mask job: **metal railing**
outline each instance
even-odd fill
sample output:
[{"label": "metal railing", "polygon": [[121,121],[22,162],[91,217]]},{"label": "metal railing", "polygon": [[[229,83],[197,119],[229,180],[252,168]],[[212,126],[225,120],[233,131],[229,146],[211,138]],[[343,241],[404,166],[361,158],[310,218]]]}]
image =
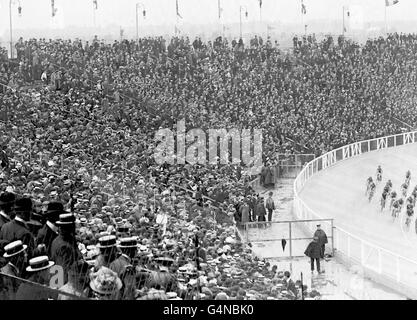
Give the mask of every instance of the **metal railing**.
[{"label": "metal railing", "polygon": [[[271,221],[256,221],[243,224],[243,231],[245,236],[246,242],[280,242],[284,240],[288,243],[289,249],[287,257],[290,259],[298,257],[304,257],[304,251],[307,247],[308,243],[313,240],[313,233],[305,229],[305,224],[314,224],[315,227],[319,223],[325,226],[324,230],[328,237],[327,236],[329,243],[327,244],[331,246],[332,257],[335,253],[334,246],[334,219],[316,219],[312,220],[293,220]],[[270,238],[268,233],[266,232],[266,228],[272,228],[276,237],[279,233],[281,237]],[[251,232],[254,228],[257,232]]]},{"label": "metal railing", "polygon": [[[361,265],[366,273],[374,280],[384,285],[409,296],[413,298],[417,298],[417,262],[401,255],[385,249],[345,230],[335,225],[335,242],[336,256],[349,262],[357,263]],[[417,131],[410,132],[387,136],[363,141],[350,144],[331,151],[319,157],[308,163],[296,178],[293,185],[294,193],[294,214],[299,219],[319,219],[323,218],[320,214],[311,209],[300,197],[299,194],[309,179],[319,172],[333,166],[342,161],[359,156],[364,153],[414,143],[416,143]],[[306,223],[306,228],[313,232],[315,228],[312,224]]]},{"label": "metal railing", "polygon": [[16,300],[27,299],[29,298],[35,300],[89,300],[89,298],[85,296],[78,296],[68,292],[63,291],[58,288],[55,288],[15,276],[10,275],[0,272],[0,300]]}]

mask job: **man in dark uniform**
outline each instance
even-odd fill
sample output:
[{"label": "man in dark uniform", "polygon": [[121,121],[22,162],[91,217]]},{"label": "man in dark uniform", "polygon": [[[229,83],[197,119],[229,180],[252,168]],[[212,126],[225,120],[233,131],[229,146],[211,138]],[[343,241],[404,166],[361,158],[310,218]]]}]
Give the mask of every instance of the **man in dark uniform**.
[{"label": "man in dark uniform", "polygon": [[30,219],[32,208],[32,202],[30,198],[24,198],[17,199],[15,203],[14,209],[16,216],[13,220],[3,225],[0,231],[0,240],[4,240],[9,242],[9,243],[17,240],[21,240],[28,248],[28,254],[30,258],[35,247],[34,238],[27,225],[27,223]]},{"label": "man in dark uniform", "polygon": [[321,249],[319,244],[319,240],[317,236],[315,236],[313,241],[309,243],[309,244],[304,253],[304,254],[310,258],[311,267],[311,271],[313,274],[314,270],[314,261],[316,261],[317,272],[321,274],[320,265]]},{"label": "man in dark uniform", "polygon": [[59,215],[59,221],[55,222],[59,227],[59,234],[53,241],[51,247],[51,257],[54,262],[58,265],[62,267],[64,271],[64,282],[66,283],[68,280],[68,272],[75,262],[82,259],[82,255],[78,248],[75,235],[76,235],[75,221],[76,219],[74,215],[69,213]]},{"label": "man in dark uniform", "polygon": [[317,226],[317,229],[314,234],[314,237],[318,237],[318,242],[321,249],[321,258],[324,258],[325,248],[325,244],[329,243],[328,242],[327,236],[325,232],[321,229],[321,225],[319,223]]},{"label": "man in dark uniform", "polygon": [[57,227],[56,223],[59,219],[59,215],[64,213],[64,207],[62,203],[58,201],[53,201],[48,204],[45,214],[47,221],[46,223],[39,231],[36,238],[36,245],[44,244],[46,248],[46,252],[50,258],[52,256],[51,252],[52,242],[59,234],[58,225]]}]

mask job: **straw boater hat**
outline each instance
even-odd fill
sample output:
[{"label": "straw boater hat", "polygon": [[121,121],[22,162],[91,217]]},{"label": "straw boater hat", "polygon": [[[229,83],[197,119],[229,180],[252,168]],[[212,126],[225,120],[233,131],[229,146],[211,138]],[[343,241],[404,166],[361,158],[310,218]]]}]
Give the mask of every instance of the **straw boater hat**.
[{"label": "straw boater hat", "polygon": [[26,269],[26,271],[31,272],[35,272],[47,269],[54,265],[56,263],[54,262],[49,260],[48,256],[39,256],[29,260],[29,265]]},{"label": "straw boater hat", "polygon": [[136,237],[127,237],[129,238],[124,238],[120,239],[118,246],[118,247],[122,249],[125,248],[137,248],[138,246],[138,242]]},{"label": "straw boater hat", "polygon": [[59,215],[59,221],[58,221],[55,223],[59,226],[63,226],[74,225],[76,221],[76,216],[70,213],[65,213],[67,214],[63,214]]},{"label": "straw boater hat", "polygon": [[117,228],[117,232],[120,233],[129,233],[130,229],[129,227],[123,224],[124,225],[118,225]]},{"label": "straw boater hat", "polygon": [[175,261],[175,260],[169,257],[157,257],[159,258],[155,258],[154,261],[163,266],[171,266]]},{"label": "straw boater hat", "polygon": [[110,295],[119,291],[122,287],[122,283],[115,272],[105,267],[101,267],[97,272],[92,275],[92,279],[90,282],[90,286],[92,290],[100,294],[105,295]]},{"label": "straw boater hat", "polygon": [[3,256],[3,257],[8,258],[19,254],[23,252],[27,249],[27,245],[25,245],[19,240],[12,242],[5,246],[4,249],[6,251]]},{"label": "straw boater hat", "polygon": [[96,246],[101,249],[102,247],[103,249],[108,248],[115,247],[117,243],[116,242],[116,236],[112,235],[107,235],[109,236],[104,236],[99,238],[99,244]]}]

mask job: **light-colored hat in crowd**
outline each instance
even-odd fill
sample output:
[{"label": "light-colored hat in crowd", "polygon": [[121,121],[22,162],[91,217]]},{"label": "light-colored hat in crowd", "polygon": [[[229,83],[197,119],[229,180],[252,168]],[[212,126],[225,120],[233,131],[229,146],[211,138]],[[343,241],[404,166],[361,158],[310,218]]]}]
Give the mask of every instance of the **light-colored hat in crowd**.
[{"label": "light-colored hat in crowd", "polygon": [[99,238],[99,243],[97,246],[97,248],[108,248],[115,247],[117,243],[116,242],[116,236],[112,235],[108,235]]},{"label": "light-colored hat in crowd", "polygon": [[122,283],[120,279],[115,272],[105,267],[101,267],[97,272],[92,274],[92,278],[90,282],[90,286],[92,290],[100,294],[105,295],[110,295],[115,293],[119,291],[122,287]]},{"label": "light-colored hat in crowd", "polygon": [[49,260],[48,256],[39,256],[29,260],[29,265],[26,269],[26,271],[31,272],[35,272],[47,269],[54,265],[56,263],[54,262]]},{"label": "light-colored hat in crowd", "polygon": [[124,238],[120,239],[118,246],[118,247],[123,249],[124,248],[137,248],[138,246],[138,242],[136,237],[126,237],[128,238]]},{"label": "light-colored hat in crowd", "polygon": [[17,255],[21,253],[27,249],[27,245],[24,245],[21,240],[17,240],[17,241],[12,242],[5,246],[4,248],[5,252],[3,256],[3,257],[8,258]]}]

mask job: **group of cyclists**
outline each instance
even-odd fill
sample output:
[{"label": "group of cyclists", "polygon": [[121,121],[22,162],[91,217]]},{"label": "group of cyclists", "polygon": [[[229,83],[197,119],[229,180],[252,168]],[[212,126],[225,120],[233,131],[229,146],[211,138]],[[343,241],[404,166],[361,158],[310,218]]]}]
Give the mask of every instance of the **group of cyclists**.
[{"label": "group of cyclists", "polygon": [[[405,204],[406,212],[406,217],[405,224],[407,229],[409,229],[412,218],[414,214],[414,209],[417,199],[417,184],[414,188],[409,197],[407,197],[411,179],[411,172],[408,170],[406,173],[405,180],[401,187],[401,193],[399,196],[393,188],[392,180],[388,180],[383,189],[382,195],[380,200],[381,212],[385,209],[388,201],[389,201],[389,210],[392,216],[393,222],[398,218]],[[368,198],[369,203],[374,197],[377,185],[382,182],[382,174],[383,172],[380,164],[377,169],[376,176],[376,181],[374,181],[372,177],[368,177],[366,184],[366,190],[365,194]],[[416,234],[417,232],[417,220],[416,222]]]}]

